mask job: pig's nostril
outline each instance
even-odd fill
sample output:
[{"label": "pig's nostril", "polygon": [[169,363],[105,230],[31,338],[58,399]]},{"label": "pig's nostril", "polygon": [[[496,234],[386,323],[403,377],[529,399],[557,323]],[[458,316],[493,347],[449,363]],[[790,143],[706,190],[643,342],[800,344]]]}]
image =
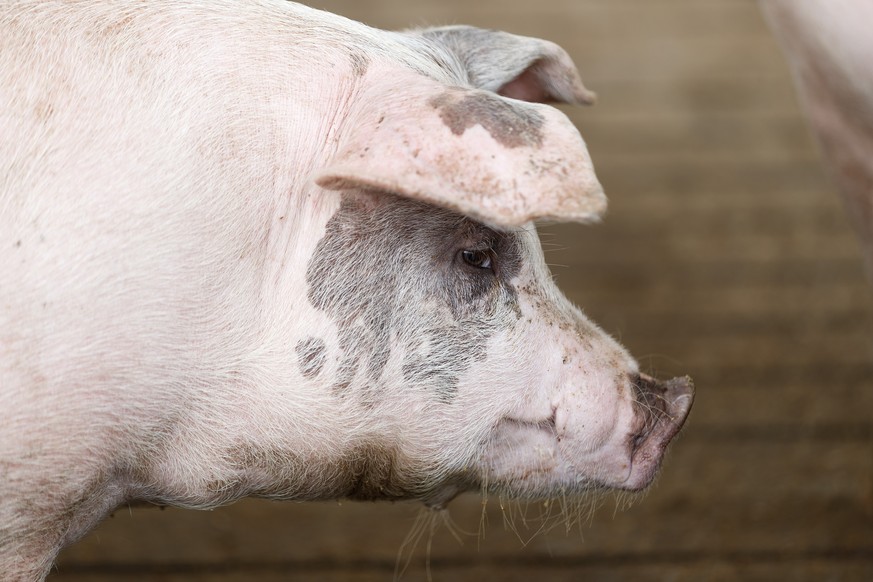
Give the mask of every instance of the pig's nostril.
[{"label": "pig's nostril", "polygon": [[635,451],[644,443],[647,435],[646,431],[637,434],[633,439],[632,444],[632,450]]},{"label": "pig's nostril", "polygon": [[631,376],[637,425],[628,440],[632,451],[645,447],[647,442],[653,439],[663,448],[681,427],[690,409],[694,394],[693,385],[689,378],[675,378],[664,383],[644,374]]},{"label": "pig's nostril", "polygon": [[637,424],[634,431],[630,434],[628,439],[632,453],[642,446],[650,435],[652,434],[652,430],[656,424],[650,415],[645,414],[637,417]]},{"label": "pig's nostril", "polygon": [[642,374],[632,374],[630,379],[634,397],[634,403],[646,416],[650,417],[650,421],[656,421],[666,413],[668,407],[664,397],[666,389],[664,384],[652,377]]},{"label": "pig's nostril", "polygon": [[633,451],[639,450],[659,424],[663,423],[669,417],[667,404],[664,398],[665,388],[663,384],[654,378],[643,374],[631,374],[630,378],[637,418],[640,425],[629,440]]}]

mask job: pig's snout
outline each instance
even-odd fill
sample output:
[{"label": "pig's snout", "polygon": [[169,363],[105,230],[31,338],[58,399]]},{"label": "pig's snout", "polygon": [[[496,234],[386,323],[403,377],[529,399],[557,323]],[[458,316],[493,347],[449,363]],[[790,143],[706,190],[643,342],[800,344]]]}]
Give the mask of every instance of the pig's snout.
[{"label": "pig's snout", "polygon": [[694,386],[690,377],[676,378],[662,382],[643,373],[632,379],[635,400],[634,404],[637,429],[630,435],[629,444],[631,459],[631,467],[627,480],[619,487],[629,490],[638,490],[646,487],[654,478],[667,445],[682,427],[691,409],[694,398]]}]

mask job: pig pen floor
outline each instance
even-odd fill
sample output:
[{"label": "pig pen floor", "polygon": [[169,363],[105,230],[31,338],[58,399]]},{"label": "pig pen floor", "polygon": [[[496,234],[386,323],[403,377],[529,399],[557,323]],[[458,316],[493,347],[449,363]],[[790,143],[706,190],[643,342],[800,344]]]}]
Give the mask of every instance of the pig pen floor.
[{"label": "pig pen floor", "polygon": [[[554,521],[565,501],[520,505],[490,500],[484,511],[479,496],[462,497],[449,506],[461,543],[444,524],[419,523],[420,507],[406,504],[289,504],[252,500],[210,512],[125,507],[84,540],[64,552],[49,579],[55,582],[94,581],[391,580],[398,564],[406,567],[402,580],[480,581],[485,580],[873,580],[873,290],[864,279],[858,248],[801,117],[785,64],[751,0],[409,0],[322,0],[315,5],[386,29],[427,24],[468,23],[556,40],[574,57],[587,84],[600,95],[595,108],[566,109],[585,137],[612,205],[603,225],[543,227],[547,258],[564,292],[638,357],[644,370],[665,377],[688,373],[697,381],[698,397],[685,431],[674,444],[655,488],[627,509],[613,497],[604,498],[598,510],[571,509],[575,524]],[[418,523],[424,534],[412,550],[403,542]]]}]

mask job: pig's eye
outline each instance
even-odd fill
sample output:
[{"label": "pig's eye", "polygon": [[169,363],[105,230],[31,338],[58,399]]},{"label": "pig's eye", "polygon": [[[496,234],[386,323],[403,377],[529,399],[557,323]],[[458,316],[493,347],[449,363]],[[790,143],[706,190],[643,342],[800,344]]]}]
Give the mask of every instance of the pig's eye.
[{"label": "pig's eye", "polygon": [[486,250],[463,250],[459,252],[462,260],[467,264],[473,267],[481,269],[492,269],[492,258],[490,252]]}]

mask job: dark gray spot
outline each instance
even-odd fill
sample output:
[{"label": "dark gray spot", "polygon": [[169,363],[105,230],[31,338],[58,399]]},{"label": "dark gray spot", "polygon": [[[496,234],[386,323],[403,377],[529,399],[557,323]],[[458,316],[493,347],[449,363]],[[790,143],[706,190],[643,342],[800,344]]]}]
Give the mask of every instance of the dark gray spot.
[{"label": "dark gray spot", "polygon": [[438,110],[443,123],[456,135],[462,135],[467,129],[479,124],[498,142],[509,149],[522,146],[533,147],[541,147],[543,140],[542,128],[546,120],[541,113],[530,106],[515,103],[486,92],[471,92],[450,90],[430,99],[429,104]]},{"label": "dark gray spot", "polygon": [[[521,269],[520,244],[515,234],[500,233],[449,211],[393,196],[392,195],[345,195],[339,211],[328,222],[324,238],[320,241],[307,267],[308,297],[314,306],[327,312],[338,323],[340,363],[333,389],[339,395],[348,394],[353,384],[360,383],[357,393],[365,402],[377,402],[380,383],[393,346],[402,347],[404,376],[411,384],[429,391],[447,403],[455,395],[460,375],[485,355],[485,342],[494,332],[516,319],[518,310],[516,290],[508,283]],[[470,248],[489,248],[496,258],[495,271],[476,269],[458,261],[458,250]]]},{"label": "dark gray spot", "polygon": [[358,77],[363,77],[367,71],[370,63],[369,59],[366,55],[355,52],[350,53],[350,61],[351,59],[353,73]]},{"label": "dark gray spot", "polygon": [[366,329],[362,326],[349,322],[347,326],[343,327],[340,334],[340,346],[341,358],[336,380],[333,386],[334,392],[338,395],[344,395],[354,379],[359,367],[359,362],[365,357],[364,348],[371,341]]},{"label": "dark gray spot", "polygon": [[[403,365],[403,374],[405,379],[414,385],[429,384],[446,387],[437,391],[438,399],[448,403],[456,393],[459,376],[473,362],[486,356],[486,340],[495,330],[495,326],[486,324],[478,329],[472,329],[468,337],[464,337],[452,328],[430,328],[423,335],[423,340],[413,347],[417,348],[406,355]],[[458,367],[461,362],[466,365]]]},{"label": "dark gray spot", "polygon": [[320,373],[324,365],[326,357],[326,349],[324,341],[318,338],[310,337],[298,342],[296,346],[296,352],[298,357],[298,361],[302,374],[307,378],[313,378]]}]

